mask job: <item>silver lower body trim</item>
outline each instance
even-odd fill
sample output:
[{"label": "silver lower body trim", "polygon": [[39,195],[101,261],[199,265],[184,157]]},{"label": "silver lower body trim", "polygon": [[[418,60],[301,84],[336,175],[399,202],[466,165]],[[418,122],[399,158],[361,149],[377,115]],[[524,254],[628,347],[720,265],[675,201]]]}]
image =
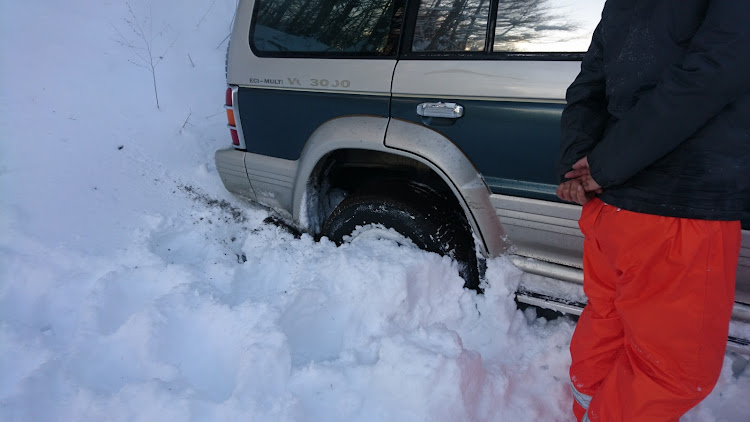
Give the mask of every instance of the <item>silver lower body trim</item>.
[{"label": "silver lower body trim", "polygon": [[[547,309],[569,315],[579,316],[587,303],[574,299],[567,299],[554,293],[579,288],[582,278],[582,271],[577,269],[531,259],[514,255],[509,258],[520,269],[528,273],[545,277],[545,284],[554,286],[552,288],[540,289],[541,283],[522,283],[516,295],[516,300],[520,303]],[[727,346],[728,351],[750,356],[750,339],[746,338],[750,332],[750,306],[736,302],[733,307],[732,318]]]}]

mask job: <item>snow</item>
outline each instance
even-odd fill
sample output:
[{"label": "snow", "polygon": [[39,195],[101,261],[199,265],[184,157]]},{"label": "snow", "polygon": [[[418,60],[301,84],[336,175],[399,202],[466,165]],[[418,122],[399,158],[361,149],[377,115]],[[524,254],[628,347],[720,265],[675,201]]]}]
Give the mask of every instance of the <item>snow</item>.
[{"label": "snow", "polygon": [[[516,308],[512,295],[523,277],[504,257],[489,261],[485,295],[463,290],[455,261],[383,240],[363,238],[338,248],[327,240],[316,242],[305,233],[298,239],[283,229],[263,222],[270,212],[230,195],[220,183],[213,161],[214,150],[230,145],[223,111],[225,42],[235,7],[233,0],[130,1],[134,16],[150,28],[154,50],[165,56],[155,69],[161,109],[156,108],[150,72],[129,62],[139,62],[135,51],[117,42],[123,36],[138,43],[125,19],[133,20],[126,3],[110,1],[57,2],[44,0],[7,4],[0,15],[0,125],[3,139],[0,152],[0,421],[235,421],[571,421],[567,347],[574,324],[564,319],[549,322]],[[684,417],[682,421],[741,421],[750,413],[750,375],[744,359],[728,353],[718,385],[708,399]]]}]

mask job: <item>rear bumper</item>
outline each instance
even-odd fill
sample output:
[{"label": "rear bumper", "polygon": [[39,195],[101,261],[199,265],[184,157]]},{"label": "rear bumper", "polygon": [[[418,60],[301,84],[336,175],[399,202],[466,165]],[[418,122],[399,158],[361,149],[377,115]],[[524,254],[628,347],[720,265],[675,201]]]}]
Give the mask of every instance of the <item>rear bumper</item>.
[{"label": "rear bumper", "polygon": [[225,186],[229,191],[269,207],[279,212],[288,212],[290,219],[293,214],[292,208],[293,204],[294,182],[298,166],[297,161],[293,161],[255,154],[235,149],[226,149],[215,152],[215,159],[218,172]]},{"label": "rear bumper", "polygon": [[253,200],[257,200],[257,196],[251,185],[245,166],[245,152],[231,148],[216,151],[215,156],[216,167],[222,181],[228,191]]}]

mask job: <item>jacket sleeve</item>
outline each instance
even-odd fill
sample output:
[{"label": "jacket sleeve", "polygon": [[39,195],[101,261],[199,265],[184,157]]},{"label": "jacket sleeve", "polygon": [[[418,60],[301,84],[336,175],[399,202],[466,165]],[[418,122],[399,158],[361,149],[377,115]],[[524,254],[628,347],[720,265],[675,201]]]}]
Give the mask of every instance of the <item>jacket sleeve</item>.
[{"label": "jacket sleeve", "polygon": [[607,110],[604,75],[601,27],[601,22],[594,31],[591,44],[582,61],[580,72],[565,94],[567,104],[563,111],[561,119],[561,135],[560,154],[557,165],[557,173],[560,181],[565,181],[564,174],[570,170],[575,162],[589,153],[600,140],[609,117]]},{"label": "jacket sleeve", "polygon": [[697,132],[722,110],[740,96],[750,91],[750,2],[734,0],[711,0],[702,24],[692,39],[688,50],[680,62],[666,70],[654,88],[642,96],[637,103],[614,124],[589,155],[589,161],[592,177],[604,188],[623,183],[673,150]]}]

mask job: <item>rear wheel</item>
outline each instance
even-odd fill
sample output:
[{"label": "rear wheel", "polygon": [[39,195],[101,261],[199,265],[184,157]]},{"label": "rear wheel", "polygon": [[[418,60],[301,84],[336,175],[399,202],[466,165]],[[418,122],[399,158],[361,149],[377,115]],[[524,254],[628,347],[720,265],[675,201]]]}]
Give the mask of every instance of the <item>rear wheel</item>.
[{"label": "rear wheel", "polygon": [[413,182],[400,180],[394,181],[372,183],[352,193],[335,208],[324,224],[322,234],[338,244],[364,237],[383,237],[395,240],[401,244],[405,243],[388,234],[391,229],[399,234],[421,249],[452,257],[459,263],[460,274],[465,281],[465,287],[479,289],[479,274],[475,247],[471,229],[463,212],[454,201],[427,186]]}]

